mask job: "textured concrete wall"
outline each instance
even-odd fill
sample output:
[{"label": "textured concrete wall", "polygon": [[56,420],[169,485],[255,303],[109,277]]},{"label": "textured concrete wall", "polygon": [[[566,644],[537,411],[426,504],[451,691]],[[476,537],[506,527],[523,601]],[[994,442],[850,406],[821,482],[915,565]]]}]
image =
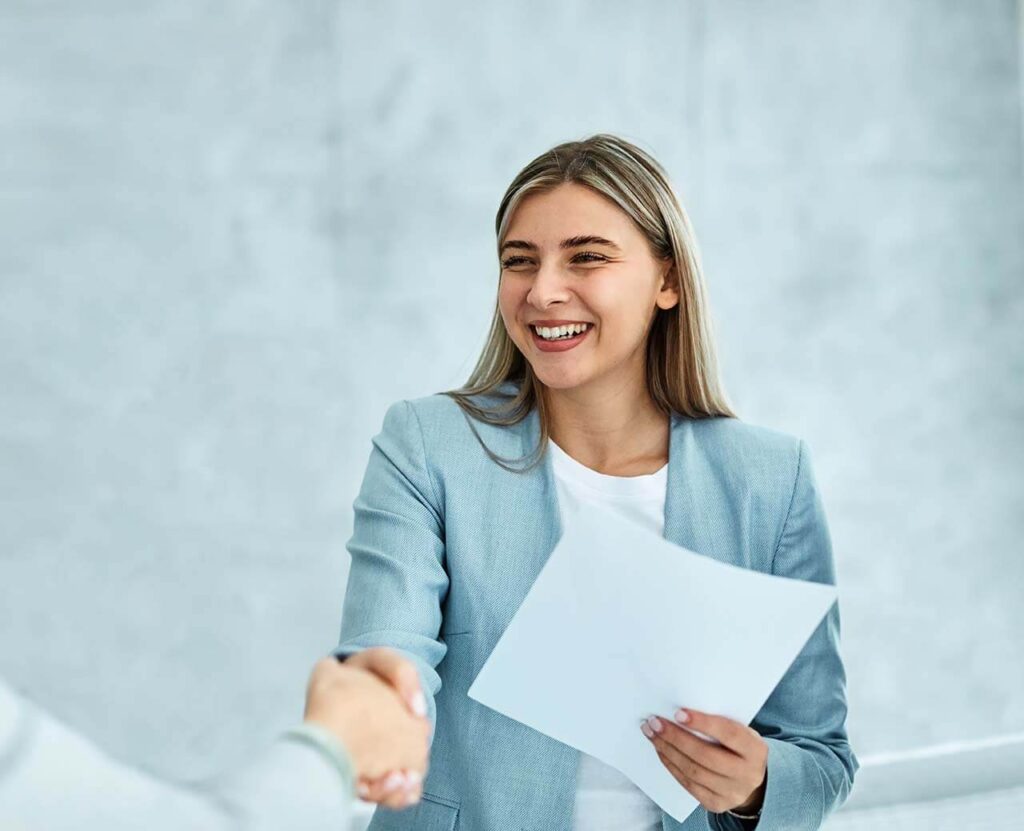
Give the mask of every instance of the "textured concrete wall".
[{"label": "textured concrete wall", "polygon": [[664,162],[693,218],[704,254],[728,387],[743,418],[805,436],[814,451],[838,558],[853,742],[860,755],[1024,730],[1022,551],[1024,232],[1018,11],[1014,2],[720,2],[459,4],[207,2],[4,2],[0,5],[0,227],[0,523],[0,675],[117,757],[167,778],[196,779],[230,764],[299,716],[305,671],[337,638],[353,498],[387,403],[452,387],[466,378],[484,338],[496,291],[492,216],[508,180],[534,155],[556,142],[609,130],[641,143]]}]

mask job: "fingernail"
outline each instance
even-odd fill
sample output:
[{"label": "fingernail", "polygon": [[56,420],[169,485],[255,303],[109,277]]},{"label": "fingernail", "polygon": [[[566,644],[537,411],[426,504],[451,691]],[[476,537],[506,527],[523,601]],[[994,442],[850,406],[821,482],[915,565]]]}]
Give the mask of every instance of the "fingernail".
[{"label": "fingernail", "polygon": [[685,723],[689,720],[689,716],[683,709],[679,709],[675,714],[675,720],[679,723]]},{"label": "fingernail", "polygon": [[664,726],[658,718],[653,716],[648,719],[648,723],[653,731],[660,734],[663,730]]},{"label": "fingernail", "polygon": [[427,708],[425,696],[421,690],[417,690],[412,697],[412,707],[415,714],[421,717],[427,716]]},{"label": "fingernail", "polygon": [[403,784],[405,777],[401,772],[396,771],[388,774],[383,783],[383,787],[384,791],[389,792]]},{"label": "fingernail", "polygon": [[360,797],[364,799],[369,796],[370,790],[368,786],[360,781],[357,786],[357,792]]},{"label": "fingernail", "polygon": [[647,722],[646,720],[641,723],[641,729],[644,734],[648,739],[652,739],[654,736],[654,734]]},{"label": "fingernail", "polygon": [[414,804],[418,801],[419,797],[418,791],[414,791],[407,793],[404,798],[404,806],[410,806]]},{"label": "fingernail", "polygon": [[413,770],[406,773],[406,779],[409,784],[414,786],[420,784],[422,781],[422,774],[418,771]]}]

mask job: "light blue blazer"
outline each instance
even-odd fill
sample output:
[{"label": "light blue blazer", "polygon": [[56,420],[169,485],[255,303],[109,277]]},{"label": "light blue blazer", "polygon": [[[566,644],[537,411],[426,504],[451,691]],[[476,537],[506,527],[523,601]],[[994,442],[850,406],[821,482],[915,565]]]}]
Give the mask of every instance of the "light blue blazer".
[{"label": "light blue blazer", "polygon": [[[391,404],[373,441],[367,469],[354,505],[354,530],[346,547],[353,556],[342,616],[339,658],[370,646],[388,646],[405,652],[418,665],[434,728],[429,771],[420,805],[401,811],[377,809],[370,830],[445,831],[570,831],[580,752],[471,700],[466,693],[562,534],[549,453],[530,474],[508,472],[488,458],[454,399],[438,394]],[[694,551],[745,568],[821,583],[836,584],[831,542],[806,443],[788,435],[728,418],[693,419],[673,413],[671,423],[664,538]],[[839,651],[840,615],[835,603],[751,723],[768,744],[767,785],[758,831],[817,828],[848,797],[859,764],[847,739],[845,673]],[[473,422],[480,436],[497,456],[516,459],[533,451],[540,433],[537,409],[512,428]],[[663,814],[664,831],[743,828],[740,820],[699,807],[682,824]]]}]

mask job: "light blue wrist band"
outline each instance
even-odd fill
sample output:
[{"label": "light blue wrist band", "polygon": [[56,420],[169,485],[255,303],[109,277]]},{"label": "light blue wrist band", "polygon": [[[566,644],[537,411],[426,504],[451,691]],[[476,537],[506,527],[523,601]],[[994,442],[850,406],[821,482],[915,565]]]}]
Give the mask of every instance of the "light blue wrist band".
[{"label": "light blue wrist band", "polygon": [[324,727],[309,721],[306,721],[285,731],[283,738],[294,739],[314,747],[325,757],[329,760],[338,772],[348,793],[354,796],[354,782],[355,778],[352,760],[348,752],[340,740]]}]

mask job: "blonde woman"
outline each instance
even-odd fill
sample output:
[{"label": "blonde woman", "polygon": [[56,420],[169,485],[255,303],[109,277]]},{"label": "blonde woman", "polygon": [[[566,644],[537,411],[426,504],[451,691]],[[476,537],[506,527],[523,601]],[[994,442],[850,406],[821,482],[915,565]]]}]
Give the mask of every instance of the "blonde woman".
[{"label": "blonde woman", "polygon": [[[585,500],[621,513],[691,550],[742,567],[821,583],[836,583],[830,539],[806,444],[796,437],[741,422],[731,410],[717,378],[711,323],[693,230],[661,166],[642,149],[614,135],[601,134],[555,147],[529,163],[510,185],[497,211],[496,228],[500,274],[495,313],[483,353],[465,387],[391,405],[373,445],[355,508],[351,571],[343,610],[339,658],[376,645],[402,650],[419,668],[433,730],[430,771],[416,809],[377,809],[370,829],[649,831],[656,829],[813,829],[847,798],[859,764],[847,741],[845,675],[839,652],[840,612],[835,604],[749,726],[710,712],[657,713],[642,726],[661,762],[701,805],[680,825],[614,769],[469,699],[467,691],[560,537],[562,513]],[[377,783],[368,783],[370,798],[398,808]],[[681,727],[682,723],[721,742],[715,746]],[[624,551],[622,569],[636,567]]]}]

